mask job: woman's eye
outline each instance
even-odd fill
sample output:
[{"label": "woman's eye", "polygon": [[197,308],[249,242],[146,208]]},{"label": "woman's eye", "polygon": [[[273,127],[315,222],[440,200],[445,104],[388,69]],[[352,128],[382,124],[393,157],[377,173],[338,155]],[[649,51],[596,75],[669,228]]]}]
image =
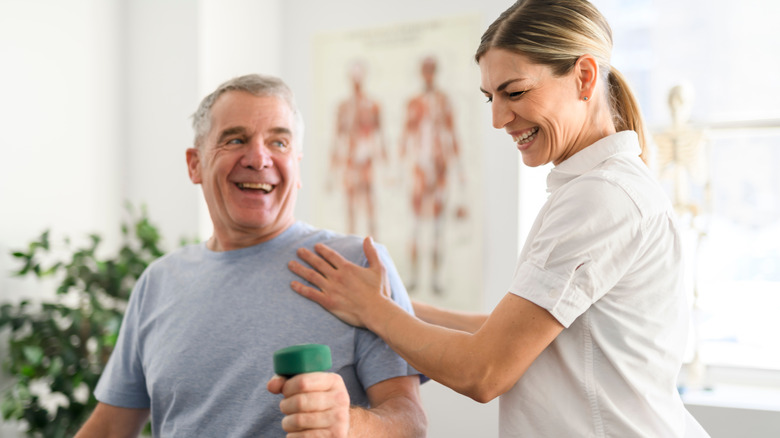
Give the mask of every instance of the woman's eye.
[{"label": "woman's eye", "polygon": [[511,99],[517,98],[521,96],[526,93],[527,90],[523,90],[523,91],[508,93],[508,97]]},{"label": "woman's eye", "polygon": [[492,96],[486,96],[486,103],[491,103],[493,101]]},{"label": "woman's eye", "polygon": [[227,140],[227,144],[243,144],[243,140],[239,138],[234,138],[236,139],[232,139],[228,141]]}]

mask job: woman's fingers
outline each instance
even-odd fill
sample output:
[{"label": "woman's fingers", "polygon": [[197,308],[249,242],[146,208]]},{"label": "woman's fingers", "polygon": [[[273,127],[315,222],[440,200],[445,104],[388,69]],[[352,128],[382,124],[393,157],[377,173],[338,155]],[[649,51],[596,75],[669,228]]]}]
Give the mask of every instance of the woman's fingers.
[{"label": "woman's fingers", "polygon": [[297,261],[289,261],[288,266],[291,271],[307,282],[295,281],[290,283],[292,289],[297,293],[317,303],[348,324],[361,327],[365,326],[364,317],[377,298],[392,298],[392,293],[385,267],[371,238],[367,236],[362,245],[369,267],[364,267],[353,263],[334,250],[322,244],[314,245],[314,252],[301,247],[296,253],[307,266]]},{"label": "woman's fingers", "polygon": [[366,256],[368,263],[370,269],[380,276],[381,282],[381,294],[388,298],[392,298],[392,292],[384,263],[382,261],[371,237],[369,236],[364,239],[363,245],[364,253]]},{"label": "woman's fingers", "polygon": [[325,277],[319,272],[313,269],[306,267],[297,261],[293,260],[288,263],[288,268],[295,274],[312,284],[316,285],[317,287],[321,287],[321,283],[325,280]]},{"label": "woman's fingers", "polygon": [[319,243],[314,246],[314,250],[326,261],[330,264],[329,265],[335,269],[338,269],[351,263],[336,251],[324,244]]},{"label": "woman's fingers", "polygon": [[290,284],[291,288],[297,293],[319,304],[330,311],[332,306],[330,303],[329,296],[322,292],[322,291],[307,285],[301,283],[297,281],[292,281]]},{"label": "woman's fingers", "polygon": [[363,243],[363,247],[364,253],[367,259],[369,267],[374,267],[382,265],[379,255],[374,245],[373,239],[369,236],[364,239]]},{"label": "woman's fingers", "polygon": [[326,277],[334,271],[336,270],[333,264],[328,261],[319,255],[306,248],[299,248],[296,253],[302,260],[308,264],[322,276]]}]

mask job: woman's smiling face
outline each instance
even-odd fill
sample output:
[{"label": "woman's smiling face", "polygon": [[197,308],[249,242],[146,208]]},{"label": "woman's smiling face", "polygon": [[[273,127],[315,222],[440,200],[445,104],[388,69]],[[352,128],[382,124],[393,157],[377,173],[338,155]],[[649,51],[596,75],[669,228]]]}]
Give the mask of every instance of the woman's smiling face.
[{"label": "woman's smiling face", "polygon": [[502,49],[493,48],[486,52],[479,60],[481,76],[481,89],[491,105],[493,126],[498,129],[504,129],[512,138],[522,155],[523,161],[527,166],[534,167],[552,162],[557,165],[589,144],[583,144],[587,118],[587,102],[581,99],[582,90],[576,68],[564,76],[555,76],[549,67],[531,62],[525,56]]}]

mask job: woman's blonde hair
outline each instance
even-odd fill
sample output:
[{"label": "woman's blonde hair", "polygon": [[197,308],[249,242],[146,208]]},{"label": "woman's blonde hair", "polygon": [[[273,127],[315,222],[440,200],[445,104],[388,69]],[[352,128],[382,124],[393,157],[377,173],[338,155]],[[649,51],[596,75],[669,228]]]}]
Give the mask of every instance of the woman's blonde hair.
[{"label": "woman's blonde hair", "polygon": [[610,64],[613,43],[611,28],[599,10],[586,0],[519,0],[496,19],[484,33],[475,56],[477,63],[489,49],[498,48],[517,53],[529,58],[532,62],[550,67],[555,75],[561,76],[569,73],[581,56],[587,54],[594,56],[598,62],[602,77],[606,81],[611,114],[617,131],[632,130],[638,134],[642,159],[646,161],[647,142],[644,123],[638,103],[625,77]]}]

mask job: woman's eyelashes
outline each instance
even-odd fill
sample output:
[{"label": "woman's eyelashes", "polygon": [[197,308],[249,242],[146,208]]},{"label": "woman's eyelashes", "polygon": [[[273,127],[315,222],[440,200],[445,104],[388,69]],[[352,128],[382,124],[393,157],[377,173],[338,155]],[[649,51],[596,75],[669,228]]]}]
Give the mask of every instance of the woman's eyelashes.
[{"label": "woman's eyelashes", "polygon": [[512,99],[516,99],[525,94],[528,90],[524,90],[520,91],[508,93],[507,94],[509,99],[514,100]]},{"label": "woman's eyelashes", "polygon": [[[517,99],[526,93],[527,93],[528,90],[521,90],[523,91],[511,92],[512,93],[507,92],[506,95],[509,100],[513,100]],[[491,95],[485,95],[486,99],[486,103],[491,103],[493,100],[493,96]]]}]

